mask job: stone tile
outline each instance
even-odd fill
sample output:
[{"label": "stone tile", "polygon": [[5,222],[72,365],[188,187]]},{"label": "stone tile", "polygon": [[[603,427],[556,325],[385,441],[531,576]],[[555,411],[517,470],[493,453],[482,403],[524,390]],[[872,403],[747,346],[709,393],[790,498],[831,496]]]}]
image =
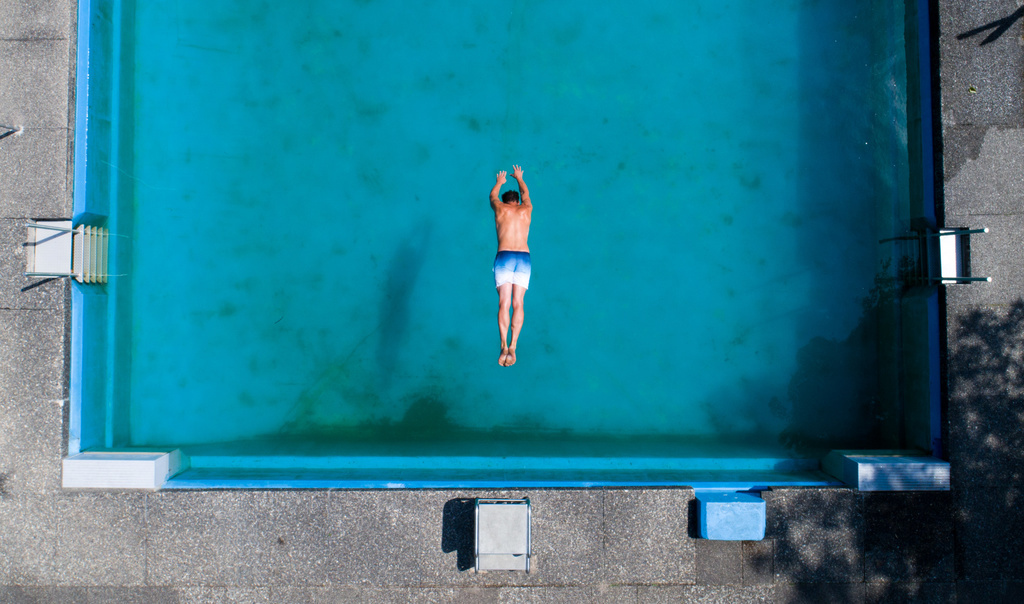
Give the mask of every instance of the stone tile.
[{"label": "stone tile", "polygon": [[10,586],[0,586],[0,602],[7,604],[87,604],[87,589],[79,587],[32,587]]},{"label": "stone tile", "polygon": [[951,124],[1020,124],[1024,115],[1024,95],[1019,94],[1024,87],[1024,51],[1020,44],[1020,22],[989,44],[982,44],[993,32],[992,28],[971,37],[957,39],[972,31],[1013,15],[1019,7],[1014,0],[994,0],[989,2],[943,2],[940,12],[940,47],[943,122]]},{"label": "stone tile", "polygon": [[958,601],[955,583],[920,583],[884,582],[882,583],[869,583],[865,585],[866,597],[866,602],[873,604],[903,604],[909,602],[913,602],[925,604],[953,604]]},{"label": "stone tile", "polygon": [[[965,166],[971,165],[979,159],[984,138],[989,129],[995,127],[982,125],[975,126],[969,125],[947,125],[942,128],[941,138],[943,143],[942,154],[942,175],[944,182],[949,182],[956,178]],[[966,209],[972,201],[958,196],[950,207],[954,208],[961,204],[965,204]],[[941,216],[943,208],[937,208]],[[943,203],[948,205],[948,201],[943,198]],[[960,213],[968,213],[964,208]],[[943,191],[943,197],[949,192]]]},{"label": "stone tile", "polygon": [[177,592],[173,588],[167,587],[94,587],[88,589],[88,604],[178,604],[180,600]]},{"label": "stone tile", "polygon": [[192,586],[190,587],[181,587],[177,589],[180,604],[249,604],[270,603],[270,587],[245,588],[202,586]]},{"label": "stone tile", "polygon": [[454,561],[442,552],[442,512],[446,498],[444,493],[417,491],[341,491],[331,494],[329,501],[329,532],[337,550],[344,553],[344,564],[335,564],[328,571],[330,582],[336,585],[357,585],[400,586],[445,583],[444,576],[457,574]]},{"label": "stone tile", "polygon": [[1005,597],[1010,601],[1018,602],[1024,600],[1024,581],[1019,575],[1010,580],[1005,581],[1004,590]]},{"label": "stone tile", "polygon": [[965,154],[954,159],[960,163],[948,166],[945,172],[944,205],[947,218],[946,224],[951,224],[949,216],[1020,214],[1024,209],[1024,128],[987,127],[983,129],[978,127],[958,128],[953,129],[967,148],[958,152]]},{"label": "stone tile", "polygon": [[1024,595],[1024,583],[1017,581],[958,581],[956,585],[957,602],[966,602],[970,603],[979,602],[1020,602]]},{"label": "stone tile", "polygon": [[638,588],[637,601],[644,604],[683,604],[698,603],[703,604],[764,603],[785,602],[789,600],[776,598],[776,587],[772,585],[756,586],[721,586],[688,585],[684,586],[642,586]]},{"label": "stone tile", "polygon": [[[605,495],[601,490],[547,490],[529,493],[533,510],[532,540],[535,566],[531,565],[530,581],[534,583],[572,586],[596,583],[604,577],[614,575],[610,567],[612,562],[608,557],[610,548],[606,548]],[[617,511],[623,508],[613,505]],[[608,543],[614,542],[608,536]]]},{"label": "stone tile", "polygon": [[25,245],[27,234],[24,219],[0,219],[0,281],[10,285],[0,291],[0,309],[35,310],[57,310],[63,312],[68,294],[69,283],[67,279],[51,279],[29,278],[24,275],[26,268],[26,256]]},{"label": "stone tile", "polygon": [[693,583],[696,579],[695,540],[688,535],[689,509],[694,496],[691,489],[645,489],[627,490],[609,489],[604,491],[604,516],[605,550],[603,556],[606,561],[605,580],[614,583],[640,584],[661,583]]},{"label": "stone tile", "polygon": [[953,493],[956,509],[955,524],[957,568],[961,574],[958,579],[972,582],[1018,580],[1024,577],[1024,551],[1017,536],[1024,534],[1024,515],[1019,510],[1024,497],[1024,486],[1018,482],[995,488],[987,487],[956,486]]},{"label": "stone tile", "polygon": [[953,501],[950,492],[934,492],[922,493],[901,492],[897,493],[864,493],[865,552],[864,557],[866,580],[872,582],[925,582],[938,581],[951,582],[955,580],[953,534]]},{"label": "stone tile", "polygon": [[364,590],[362,601],[369,602],[421,603],[484,604],[491,604],[501,601],[501,594],[507,590],[516,588],[470,587],[435,588],[427,587],[421,588],[413,587],[401,591],[395,590]]},{"label": "stone tile", "polygon": [[0,497],[40,497],[60,493],[62,447],[62,426],[63,400],[49,401],[13,401],[0,399],[0,491]]},{"label": "stone tile", "polygon": [[5,3],[3,11],[0,11],[0,40],[21,39],[41,39],[68,38],[70,32],[71,14],[76,7],[75,3],[64,0],[21,0],[23,1]]},{"label": "stone tile", "polygon": [[[26,129],[41,128],[57,128],[66,129],[68,125],[68,81],[70,54],[68,39],[60,40],[18,41],[0,40],[0,72],[6,75],[0,79],[0,124],[11,126],[20,126]],[[3,139],[0,146],[8,141]]]},{"label": "stone tile", "polygon": [[273,585],[322,585],[326,583],[329,568],[344,561],[344,552],[331,547],[335,540],[329,535],[328,508],[328,493],[321,491],[263,492],[252,500],[255,535],[255,563],[259,569],[258,583]]},{"label": "stone tile", "polygon": [[970,252],[971,275],[979,277],[990,277],[993,281],[946,286],[947,303],[955,307],[971,305],[1006,305],[1021,299],[1021,293],[1024,289],[1024,268],[1019,262],[1007,262],[1006,259],[1014,257],[1024,244],[1024,214],[1001,214],[965,218],[947,216],[947,224],[954,226],[968,225],[989,228],[991,232],[971,235]]},{"label": "stone tile", "polygon": [[826,582],[863,581],[863,518],[860,499],[855,490],[815,488],[811,489],[781,489],[762,492],[767,506],[767,537],[775,540],[774,580],[778,583]]},{"label": "stone tile", "polygon": [[773,596],[776,602],[839,603],[855,603],[864,602],[866,598],[866,584],[862,583],[830,582],[832,583],[780,583],[775,585]]},{"label": "stone tile", "polygon": [[47,310],[0,310],[0,390],[8,401],[36,401],[57,400],[65,398],[64,339],[65,335],[64,312]]},{"label": "stone tile", "polygon": [[1024,415],[1020,411],[1024,393],[1024,300],[1009,305],[966,308],[947,308],[949,402],[948,406],[949,454],[953,484],[996,487],[1020,483],[1024,477]]},{"label": "stone tile", "polygon": [[273,586],[270,590],[269,596],[272,602],[276,604],[313,604],[314,600],[314,595],[311,587]]},{"label": "stone tile", "polygon": [[700,585],[733,585],[742,583],[742,558],[743,542],[737,541],[716,541],[704,539],[699,539],[695,541],[696,549],[696,582]]},{"label": "stone tile", "polygon": [[19,134],[10,135],[0,139],[0,207],[3,218],[59,218],[71,216],[72,202],[67,182],[69,169],[68,133],[66,129],[55,128],[51,129],[25,129]]},{"label": "stone tile", "polygon": [[948,453],[951,464],[951,475],[956,484],[974,487],[982,486],[1003,488],[1007,485],[1020,485],[1024,479],[1024,435],[1021,431],[1023,421],[1021,409],[1024,398],[1018,395],[1008,396],[993,396],[982,393],[970,395],[950,401],[950,442]]},{"label": "stone tile", "polygon": [[742,581],[744,585],[759,585],[774,582],[774,540],[765,539],[761,541],[747,541],[742,543],[741,562],[741,569]]},{"label": "stone tile", "polygon": [[68,492],[56,501],[59,528],[55,558],[55,584],[95,586],[138,586],[145,583],[146,546],[145,494],[128,492],[113,493]]},{"label": "stone tile", "polygon": [[[949,383],[949,396],[951,401],[965,401],[970,397],[986,397],[1015,398],[1024,397],[1024,348],[1019,345],[1024,332],[1024,301],[1018,300],[1005,305],[977,306],[954,306],[952,302],[947,302],[947,320]],[[951,416],[959,420],[972,418]]]},{"label": "stone tile", "polygon": [[57,544],[57,516],[52,502],[44,498],[14,497],[0,497],[0,585],[15,586],[45,586],[53,584],[54,560]]},{"label": "stone tile", "polygon": [[332,548],[327,526],[327,493],[322,491],[222,491],[218,492],[164,492],[148,495],[149,540],[146,554],[149,583],[172,585],[197,585],[210,584],[238,587],[262,585],[314,585],[326,583],[328,561],[336,565],[345,557]]},{"label": "stone tile", "polygon": [[385,588],[353,587],[342,587],[310,588],[314,604],[378,604],[405,604],[413,602],[446,602],[445,595],[453,594],[456,598],[467,590],[455,588]]},{"label": "stone tile", "polygon": [[249,510],[250,501],[259,493],[230,491],[226,492],[164,492],[147,495],[147,509],[149,532],[146,555],[147,565],[147,580],[151,583],[167,585],[198,585],[209,584],[231,586],[252,585],[256,582],[252,565],[252,518]]},{"label": "stone tile", "polygon": [[582,602],[611,602],[625,604],[637,602],[637,588],[630,586],[616,586],[601,585],[580,587],[568,586],[508,587],[500,588],[496,602],[512,604],[527,603],[535,603],[574,604]]}]

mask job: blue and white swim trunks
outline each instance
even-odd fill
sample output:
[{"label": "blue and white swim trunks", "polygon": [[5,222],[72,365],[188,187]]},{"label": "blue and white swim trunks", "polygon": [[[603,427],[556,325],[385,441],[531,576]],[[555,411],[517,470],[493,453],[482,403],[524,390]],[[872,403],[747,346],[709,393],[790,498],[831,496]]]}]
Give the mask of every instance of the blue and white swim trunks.
[{"label": "blue and white swim trunks", "polygon": [[505,283],[511,283],[528,289],[531,272],[531,263],[529,253],[520,251],[499,251],[496,256],[493,267],[496,288]]}]

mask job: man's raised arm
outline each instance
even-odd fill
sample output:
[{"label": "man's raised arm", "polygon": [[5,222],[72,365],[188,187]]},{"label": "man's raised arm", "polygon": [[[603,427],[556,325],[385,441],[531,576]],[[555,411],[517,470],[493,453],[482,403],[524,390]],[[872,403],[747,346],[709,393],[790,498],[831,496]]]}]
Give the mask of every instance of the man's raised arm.
[{"label": "man's raised arm", "polygon": [[523,178],[523,171],[520,165],[513,165],[513,177],[517,180],[520,192],[521,203],[528,206],[532,206],[527,186]]},{"label": "man's raised arm", "polygon": [[506,171],[498,171],[496,178],[496,183],[490,193],[490,202],[492,207],[495,207],[500,201],[499,194],[501,186],[506,182]]}]

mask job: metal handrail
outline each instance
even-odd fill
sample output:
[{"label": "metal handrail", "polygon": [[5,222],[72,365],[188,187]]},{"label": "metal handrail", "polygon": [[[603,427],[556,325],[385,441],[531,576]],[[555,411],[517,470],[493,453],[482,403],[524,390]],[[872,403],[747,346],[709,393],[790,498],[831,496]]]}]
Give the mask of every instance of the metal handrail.
[{"label": "metal handrail", "polygon": [[955,235],[962,235],[984,233],[988,233],[990,229],[986,228],[980,229],[958,229],[924,233],[924,236],[933,237]]},{"label": "metal handrail", "polygon": [[75,228],[64,227],[60,227],[46,224],[36,223],[26,223],[25,226],[29,228],[33,228],[46,230],[50,230],[62,232],[75,232]]}]

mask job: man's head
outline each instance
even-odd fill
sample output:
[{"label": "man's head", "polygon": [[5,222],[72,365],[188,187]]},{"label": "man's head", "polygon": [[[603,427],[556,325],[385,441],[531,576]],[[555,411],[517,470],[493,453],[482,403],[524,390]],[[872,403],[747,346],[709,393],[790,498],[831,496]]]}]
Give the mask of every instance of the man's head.
[{"label": "man's head", "polygon": [[512,203],[519,204],[520,200],[519,193],[516,191],[510,190],[502,194],[501,199],[503,203]]}]

